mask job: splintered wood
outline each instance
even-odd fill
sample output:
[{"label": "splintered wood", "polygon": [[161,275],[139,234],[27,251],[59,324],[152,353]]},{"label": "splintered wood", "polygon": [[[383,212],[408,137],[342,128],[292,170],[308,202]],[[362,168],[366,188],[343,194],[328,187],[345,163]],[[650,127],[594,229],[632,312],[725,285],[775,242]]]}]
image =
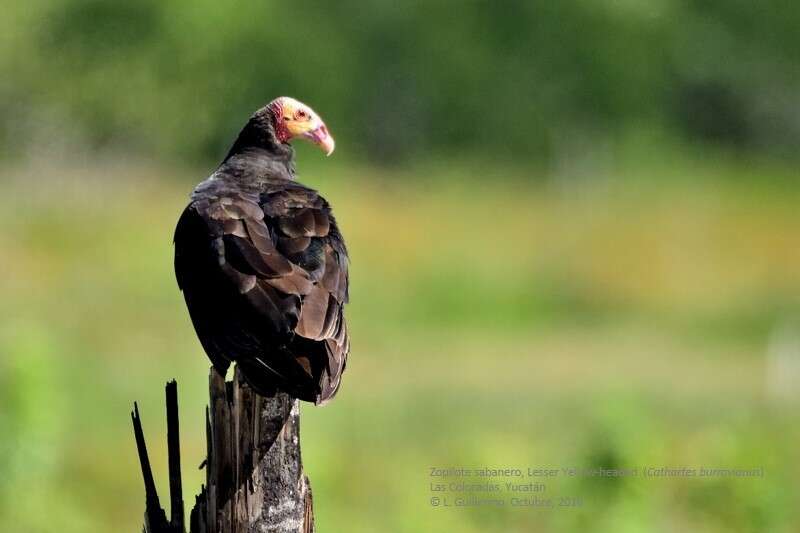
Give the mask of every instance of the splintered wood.
[{"label": "splintered wood", "polygon": [[299,401],[282,392],[268,398],[258,395],[245,383],[237,367],[233,382],[226,382],[213,368],[210,377],[210,404],[207,416],[207,483],[198,497],[191,515],[191,533],[237,533],[242,532],[309,533],[314,531],[311,489],[307,476],[303,473],[299,437]]},{"label": "splintered wood", "polygon": [[[239,369],[235,369],[233,382],[228,382],[212,368],[210,378],[210,403],[206,413],[207,446],[206,483],[198,496],[190,516],[190,533],[314,533],[312,497],[309,481],[303,471],[299,437],[299,401],[280,391],[268,398],[256,394],[245,382]],[[131,413],[146,493],[145,533],[185,533],[180,467],[177,396],[177,384],[172,380],[166,388],[171,515],[168,521],[157,494],[148,456],[138,407]]]}]

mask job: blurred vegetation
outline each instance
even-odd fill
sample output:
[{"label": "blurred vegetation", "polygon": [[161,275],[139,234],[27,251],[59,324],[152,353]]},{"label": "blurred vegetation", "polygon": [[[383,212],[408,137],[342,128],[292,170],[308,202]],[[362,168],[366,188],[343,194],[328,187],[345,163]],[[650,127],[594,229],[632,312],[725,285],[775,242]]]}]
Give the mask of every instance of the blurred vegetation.
[{"label": "blurred vegetation", "polygon": [[188,161],[216,162],[249,114],[278,94],[289,94],[307,102],[326,118],[347,157],[394,164],[433,153],[484,154],[502,159],[558,161],[575,144],[613,143],[628,137],[664,137],[679,143],[709,142],[735,149],[793,155],[800,146],[800,11],[793,0],[731,1],[695,0],[562,0],[558,2],[505,1],[429,2],[341,1],[337,2],[248,0],[231,5],[214,1],[164,2],[149,0],[120,4],[99,0],[35,0],[8,4],[0,21],[0,129],[8,152],[57,135],[96,147],[113,147]]},{"label": "blurred vegetation", "polygon": [[[304,407],[303,445],[320,531],[434,531],[599,531],[790,532],[800,520],[800,449],[800,320],[800,219],[796,214],[800,189],[779,186],[794,169],[778,166],[745,166],[675,157],[669,167],[631,164],[594,185],[548,178],[529,180],[505,168],[492,183],[463,182],[464,169],[431,167],[410,172],[311,162],[307,173],[333,203],[351,248],[353,352],[340,396],[326,408]],[[0,284],[0,530],[35,532],[135,530],[142,517],[143,493],[128,415],[133,399],[139,400],[158,481],[166,492],[166,457],[162,383],[173,376],[180,382],[185,500],[191,502],[203,478],[196,466],[203,460],[207,362],[192,329],[171,272],[171,231],[198,171],[114,160],[67,165],[45,162],[4,169],[5,194],[0,197],[0,245],[7,271]],[[436,509],[429,507],[429,466],[645,466],[765,467],[764,479],[563,480],[550,485],[554,494],[583,496],[582,509],[553,511],[508,508]],[[436,183],[409,187],[417,173],[440,175]],[[638,177],[658,171],[657,180]]]},{"label": "blurred vegetation", "polygon": [[[172,275],[171,231],[193,185],[208,174],[252,111],[280,93],[298,97],[320,112],[337,138],[337,155],[327,160],[308,146],[298,146],[301,180],[321,190],[334,206],[352,255],[352,355],[338,400],[323,409],[303,408],[303,445],[320,531],[603,532],[791,532],[800,521],[800,278],[798,149],[800,145],[800,10],[790,0],[642,0],[531,2],[236,2],[106,2],[99,0],[34,0],[6,5],[0,21],[0,226],[0,531],[67,532],[138,530],[145,502],[127,411],[139,400],[158,483],[167,490],[162,382],[176,376],[180,386],[185,502],[191,502],[203,479],[206,362]],[[765,467],[764,479],[563,480],[552,486],[554,494],[583,496],[585,507],[569,511],[430,508],[430,466],[645,466]]]}]

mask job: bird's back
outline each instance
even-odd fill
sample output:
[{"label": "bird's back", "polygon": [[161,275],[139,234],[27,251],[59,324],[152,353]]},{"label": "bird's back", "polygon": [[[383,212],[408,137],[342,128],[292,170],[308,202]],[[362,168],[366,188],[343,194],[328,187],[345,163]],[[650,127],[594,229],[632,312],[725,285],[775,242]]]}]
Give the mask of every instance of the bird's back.
[{"label": "bird's back", "polygon": [[348,299],[348,260],[346,247],[327,202],[315,191],[295,181],[281,177],[254,182],[241,180],[238,176],[218,173],[198,186],[179,220],[175,234],[175,269],[178,283],[184,295],[194,327],[207,354],[217,369],[224,373],[231,361],[236,361],[253,387],[264,395],[278,388],[304,400],[323,403],[333,397],[338,388],[349,350],[349,338],[342,308]]}]

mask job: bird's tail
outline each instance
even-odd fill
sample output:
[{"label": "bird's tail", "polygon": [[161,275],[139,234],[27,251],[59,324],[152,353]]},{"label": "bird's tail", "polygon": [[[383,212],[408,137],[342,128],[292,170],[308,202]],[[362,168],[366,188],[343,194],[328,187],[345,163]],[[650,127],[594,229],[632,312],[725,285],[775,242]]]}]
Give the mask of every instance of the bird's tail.
[{"label": "bird's tail", "polygon": [[[252,388],[259,394],[267,397],[272,396],[279,390],[303,401],[316,402],[319,395],[319,387],[303,370],[300,365],[290,360],[282,364],[276,362],[275,358],[257,357],[238,359],[237,364],[241,369],[245,379]],[[279,359],[285,359],[288,355],[282,355]]]}]

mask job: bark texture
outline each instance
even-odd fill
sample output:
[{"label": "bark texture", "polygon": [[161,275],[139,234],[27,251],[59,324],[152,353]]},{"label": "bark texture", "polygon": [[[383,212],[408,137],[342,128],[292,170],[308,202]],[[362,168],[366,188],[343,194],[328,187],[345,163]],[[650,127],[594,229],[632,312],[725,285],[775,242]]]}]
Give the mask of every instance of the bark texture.
[{"label": "bark texture", "polygon": [[[299,433],[299,401],[281,391],[269,397],[260,396],[251,389],[237,367],[232,382],[225,382],[224,377],[212,368],[210,376],[210,402],[206,415],[207,443],[206,475],[206,483],[198,496],[190,516],[190,533],[314,533],[311,487],[302,467]],[[146,502],[144,533],[185,533],[180,468],[177,394],[177,384],[172,380],[166,387],[171,512],[169,521],[160,505],[145,443],[138,407],[131,413],[145,488]]]},{"label": "bark texture", "polygon": [[244,380],[239,369],[235,370],[234,381],[226,383],[221,375],[212,368],[210,376],[210,403],[207,415],[207,484],[197,497],[190,521],[192,533],[299,533],[309,533],[314,531],[311,489],[308,478],[303,472],[299,436],[299,401],[280,391],[271,397],[264,397],[255,393]]}]

